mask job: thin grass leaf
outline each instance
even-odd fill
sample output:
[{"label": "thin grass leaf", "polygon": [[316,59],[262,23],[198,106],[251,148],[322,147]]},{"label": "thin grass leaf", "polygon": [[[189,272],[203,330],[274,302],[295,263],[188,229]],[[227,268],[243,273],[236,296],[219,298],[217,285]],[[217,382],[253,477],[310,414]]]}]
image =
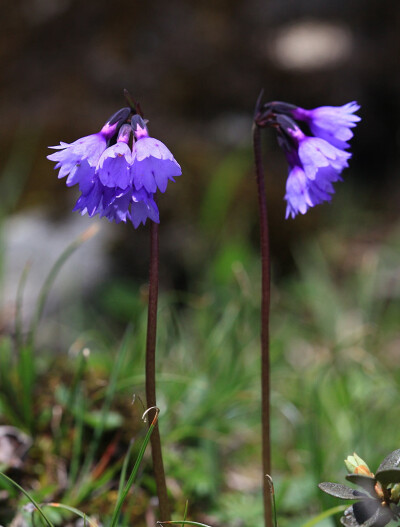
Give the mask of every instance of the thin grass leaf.
[{"label": "thin grass leaf", "polygon": [[72,448],[70,469],[69,478],[69,485],[72,486],[76,479],[79,471],[80,459],[82,446],[83,428],[84,416],[86,408],[85,407],[85,399],[82,392],[82,384],[80,386],[76,400],[75,417],[76,415],[75,431]]},{"label": "thin grass leaf", "polygon": [[94,479],[90,473],[83,481],[79,481],[70,492],[65,494],[64,499],[75,506],[76,506],[89,498],[89,496],[94,496],[94,492],[98,496],[103,495],[110,490],[111,481],[115,479],[116,473],[121,469],[121,464],[117,462],[112,465],[111,467],[106,470],[99,476]]},{"label": "thin grass leaf", "polygon": [[15,329],[15,335],[17,347],[19,350],[23,345],[23,336],[22,319],[23,297],[25,287],[30,269],[31,269],[31,262],[28,261],[25,265],[20,278],[18,285],[16,299]]},{"label": "thin grass leaf", "polygon": [[21,413],[21,409],[18,403],[19,399],[15,384],[12,382],[10,372],[13,372],[13,353],[11,339],[3,338],[0,343],[0,384],[1,388],[0,393],[0,407],[3,414],[7,416],[9,424],[13,424],[13,425],[23,429],[26,427]]},{"label": "thin grass leaf", "polygon": [[86,522],[93,527],[98,527],[98,523],[96,521],[92,520],[84,513],[78,509],[74,507],[66,505],[59,503],[53,503],[55,502],[51,503],[41,504],[42,508],[45,507],[57,508],[65,510],[73,513],[80,517],[84,519],[84,524],[86,524]]},{"label": "thin grass leaf", "polygon": [[17,489],[25,495],[34,506],[42,517],[46,523],[49,527],[54,527],[54,526],[44,513],[39,504],[32,497],[32,496],[13,480],[6,475],[2,472],[0,472],[0,476],[17,488]]},{"label": "thin grass leaf", "polygon": [[115,527],[119,519],[120,514],[122,506],[133,483],[136,477],[141,462],[150,439],[150,437],[158,421],[159,409],[155,407],[145,410],[147,411],[143,415],[144,419],[146,415],[151,409],[157,410],[155,416],[149,428],[142,444],[136,461],[129,478],[116,504],[112,517],[110,527]]},{"label": "thin grass leaf", "polygon": [[181,520],[170,520],[172,521],[167,521],[161,522],[163,521],[157,521],[157,524],[163,525],[172,524],[191,525],[197,526],[200,527],[210,527],[209,525],[193,521]]},{"label": "thin grass leaf", "polygon": [[36,375],[36,365],[33,353],[33,348],[25,344],[19,351],[18,363],[17,364],[18,378],[20,386],[20,396],[18,397],[18,401],[22,400],[22,406],[21,410],[25,423],[32,434],[34,430],[34,411],[33,407],[34,401],[33,393]]},{"label": "thin grass leaf", "polygon": [[94,436],[89,447],[89,450],[84,463],[81,473],[81,477],[84,477],[89,471],[91,467],[103,433],[106,420],[106,416],[110,409],[113,398],[116,390],[117,380],[129,348],[129,344],[132,334],[132,328],[128,327],[121,345],[117,353],[117,356],[112,369],[110,377],[105,394],[104,402],[101,411],[100,425],[95,427]]},{"label": "thin grass leaf", "polygon": [[182,525],[181,523],[182,527],[183,527],[185,521],[186,521],[188,510],[188,501],[187,499],[185,506],[185,508],[183,518]]},{"label": "thin grass leaf", "polygon": [[338,513],[344,512],[348,505],[339,505],[324,511],[301,526],[304,527],[312,527],[325,519]]},{"label": "thin grass leaf", "polygon": [[49,293],[60,270],[64,264],[75,251],[86,241],[93,237],[98,232],[99,228],[99,224],[93,224],[80,235],[64,250],[51,269],[40,291],[35,311],[33,315],[28,334],[28,346],[29,344],[33,349],[38,325],[42,316]]},{"label": "thin grass leaf", "polygon": [[31,262],[27,262],[24,268],[19,281],[16,300],[15,331],[15,337],[18,355],[17,361],[17,367],[19,382],[19,396],[16,401],[22,401],[21,413],[23,416],[25,425],[33,433],[34,414],[33,409],[33,392],[36,375],[36,366],[33,354],[33,348],[24,344],[23,332],[22,315],[23,294],[31,265]]},{"label": "thin grass leaf", "polygon": [[[69,410],[71,414],[74,414],[74,408],[76,400],[79,395],[81,388],[81,386],[86,369],[87,363],[87,354],[85,349],[80,351],[78,359],[78,365],[75,369],[70,389],[69,389],[67,401],[65,407]],[[60,451],[62,438],[67,436],[67,423],[63,412],[63,417],[55,436],[55,450],[58,454]]]},{"label": "thin grass leaf", "polygon": [[277,520],[277,513],[275,497],[275,491],[273,482],[272,477],[268,474],[264,477],[266,477],[269,484],[270,490],[270,496],[273,514],[274,523],[274,527],[278,527]]},{"label": "thin grass leaf", "polygon": [[133,438],[130,442],[128,450],[126,456],[125,456],[122,468],[119,483],[119,487],[117,499],[117,503],[121,497],[125,483],[127,470],[131,455],[134,442]]}]

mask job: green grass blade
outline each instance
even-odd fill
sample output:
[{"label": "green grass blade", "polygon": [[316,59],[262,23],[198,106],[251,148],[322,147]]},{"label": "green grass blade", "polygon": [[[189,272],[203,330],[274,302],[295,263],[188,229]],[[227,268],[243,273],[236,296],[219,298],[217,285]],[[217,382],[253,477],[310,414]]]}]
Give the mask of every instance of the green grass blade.
[{"label": "green grass blade", "polygon": [[0,384],[1,388],[0,393],[0,413],[6,416],[8,423],[18,427],[24,429],[25,425],[19,404],[18,391],[17,387],[12,380],[12,376],[9,374],[14,370],[13,355],[13,349],[11,339],[3,338],[0,342]]},{"label": "green grass blade", "polygon": [[117,353],[117,356],[112,369],[110,379],[106,389],[104,402],[101,411],[101,415],[100,424],[95,428],[94,435],[89,448],[81,473],[83,479],[90,470],[104,430],[104,424],[106,421],[106,416],[110,408],[116,390],[117,380],[129,348],[129,344],[132,333],[132,328],[128,327],[122,343]]},{"label": "green grass blade", "polygon": [[14,486],[27,497],[37,510],[44,520],[49,527],[54,527],[52,523],[47,517],[42,510],[40,506],[30,495],[27,491],[26,491],[19,485],[17,483],[2,472],[0,472],[0,476],[4,478],[6,481],[10,483]]},{"label": "green grass blade", "polygon": [[275,497],[275,491],[273,481],[271,476],[267,474],[265,477],[267,478],[270,489],[270,499],[272,507],[274,526],[274,527],[278,527],[277,518],[277,511]]},{"label": "green grass blade", "polygon": [[322,513],[313,518],[301,526],[304,527],[313,527],[320,522],[325,519],[336,514],[344,511],[348,506],[349,505],[339,505],[322,512]]},{"label": "green grass blade", "polygon": [[66,505],[59,503],[47,503],[45,504],[41,504],[42,508],[44,507],[48,507],[62,509],[73,513],[82,518],[83,518],[84,522],[86,523],[86,522],[93,527],[98,527],[98,523],[92,520],[84,513],[78,509],[74,507]]},{"label": "green grass blade", "polygon": [[181,523],[182,527],[183,527],[185,521],[186,521],[188,510],[188,501],[186,501],[184,513],[183,518],[182,525]]},{"label": "green grass blade", "polygon": [[22,403],[22,407],[21,409],[25,424],[32,433],[34,428],[34,412],[33,408],[34,400],[33,394],[36,374],[36,366],[33,354],[33,349],[28,346],[24,346],[19,350],[19,354],[17,366],[18,375],[20,386],[20,398]]},{"label": "green grass blade", "polygon": [[[120,514],[122,506],[133,483],[136,477],[141,462],[150,439],[150,437],[158,421],[159,409],[155,407],[156,411],[156,414],[149,428],[142,444],[136,461],[129,478],[116,504],[111,520],[111,527],[115,527],[119,519]],[[143,419],[147,413],[150,409],[148,409],[143,416]]]},{"label": "green grass blade", "polygon": [[42,316],[49,293],[58,274],[63,265],[76,250],[86,241],[94,236],[98,232],[99,228],[98,224],[93,224],[73,241],[63,252],[59,257],[51,269],[40,291],[35,311],[32,318],[28,335],[28,345],[33,347],[39,322]]},{"label": "green grass blade", "polygon": [[17,291],[15,323],[15,337],[17,348],[17,366],[18,376],[20,383],[20,397],[16,400],[22,402],[21,409],[21,414],[24,419],[24,423],[31,433],[33,432],[33,424],[34,420],[33,413],[33,392],[36,374],[36,366],[33,354],[33,348],[28,345],[24,345],[22,316],[23,294],[31,265],[29,261],[24,267],[23,271],[20,278]]},{"label": "green grass blade", "polygon": [[168,521],[162,522],[163,521],[159,521],[156,523],[160,525],[173,524],[188,525],[192,525],[200,527],[210,527],[209,525],[198,522],[185,520],[170,520],[172,521]]},{"label": "green grass blade", "polygon": [[79,471],[80,458],[81,454],[83,433],[83,424],[85,411],[86,409],[85,400],[83,393],[82,385],[80,385],[77,390],[77,395],[75,404],[76,406],[76,411],[75,432],[72,446],[71,459],[69,478],[69,485],[72,486],[76,479]]},{"label": "green grass blade", "polygon": [[16,341],[18,349],[21,349],[23,345],[23,335],[22,318],[23,296],[24,291],[28,276],[31,266],[31,262],[27,262],[23,270],[18,284],[16,300],[15,328]]},{"label": "green grass blade", "polygon": [[[87,364],[87,354],[85,349],[80,351],[80,352],[77,358],[78,365],[74,368],[74,374],[69,391],[67,401],[65,405],[66,409],[74,416],[76,401],[80,394],[83,380]],[[59,428],[55,432],[55,452],[60,453],[62,438],[67,436],[67,428],[72,425],[66,418],[65,412],[64,411]]]},{"label": "green grass blade", "polygon": [[118,494],[117,498],[117,502],[118,502],[122,495],[122,494],[125,484],[127,470],[131,455],[134,442],[135,441],[131,440],[126,456],[125,456],[122,468],[120,477]]}]

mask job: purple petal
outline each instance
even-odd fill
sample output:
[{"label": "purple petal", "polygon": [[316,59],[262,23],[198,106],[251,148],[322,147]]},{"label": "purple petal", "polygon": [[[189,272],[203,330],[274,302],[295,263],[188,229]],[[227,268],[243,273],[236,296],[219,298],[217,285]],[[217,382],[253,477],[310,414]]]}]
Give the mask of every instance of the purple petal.
[{"label": "purple petal", "polygon": [[159,213],[158,208],[152,196],[147,194],[147,192],[143,189],[133,193],[132,197],[131,216],[131,221],[136,229],[142,222],[144,225],[148,217],[154,222],[159,223]]},{"label": "purple petal", "polygon": [[90,166],[88,162],[85,160],[80,163],[78,163],[70,173],[66,181],[66,186],[72,186],[79,183],[79,188],[81,192],[85,195],[89,192],[93,185],[96,177],[95,172],[95,168]]},{"label": "purple petal", "polygon": [[354,114],[361,107],[354,101],[339,107],[329,106],[318,107],[312,110],[307,110],[300,108],[293,110],[292,115],[298,119],[307,122],[313,135],[327,141],[337,148],[344,149],[349,147],[348,141],[352,138],[353,132],[351,131],[361,119],[359,116]]},{"label": "purple petal", "polygon": [[136,189],[145,188],[147,192],[154,193],[159,188],[161,192],[165,192],[169,180],[174,181],[174,177],[181,176],[181,171],[180,166],[173,160],[160,159],[150,156],[141,161],[135,159],[132,166],[131,171],[134,185]]},{"label": "purple petal", "polygon": [[100,201],[102,197],[102,193],[103,189],[102,185],[97,181],[96,181],[91,190],[87,195],[81,195],[76,204],[73,210],[76,211],[81,211],[82,216],[87,213],[91,217],[99,212]]},{"label": "purple petal", "polygon": [[151,156],[159,159],[163,159],[174,160],[173,156],[169,149],[160,141],[156,139],[149,137],[144,137],[136,141],[133,150],[133,154],[135,158],[139,161],[141,161],[147,157]]},{"label": "purple petal", "polygon": [[99,159],[106,146],[106,140],[102,133],[99,133],[81,138],[70,144],[63,142],[58,146],[49,147],[58,150],[58,151],[47,156],[48,160],[57,162],[55,169],[60,168],[59,174],[59,178],[67,176],[74,168],[78,164],[86,160],[90,166],[96,166]]},{"label": "purple petal", "polygon": [[101,212],[100,217],[106,217],[110,221],[115,221],[115,223],[126,222],[127,219],[130,219],[130,213],[129,209],[131,202],[131,191],[122,196],[117,198],[107,207]]},{"label": "purple petal", "polygon": [[97,173],[102,184],[108,187],[112,187],[127,188],[131,182],[131,177],[130,168],[132,160],[131,150],[127,144],[123,142],[117,142],[116,144],[106,149],[102,155],[97,166]]},{"label": "purple petal", "polygon": [[347,160],[351,157],[351,154],[335,147],[323,139],[312,137],[306,137],[300,142],[298,152],[299,158],[304,168],[304,170],[308,178],[312,180],[315,179],[318,169],[331,166],[330,167],[339,173],[348,166]]},{"label": "purple petal", "polygon": [[157,185],[154,174],[155,167],[153,161],[154,158],[150,157],[142,161],[135,159],[131,167],[131,174],[134,187],[139,190],[143,187],[147,192],[154,193],[157,189]]},{"label": "purple petal", "polygon": [[308,181],[309,181],[301,167],[295,166],[290,170],[286,185],[286,191],[285,198],[287,202],[286,217],[287,219],[290,214],[293,218],[299,212],[304,215],[309,207],[313,206],[313,203],[309,195],[308,188]]}]

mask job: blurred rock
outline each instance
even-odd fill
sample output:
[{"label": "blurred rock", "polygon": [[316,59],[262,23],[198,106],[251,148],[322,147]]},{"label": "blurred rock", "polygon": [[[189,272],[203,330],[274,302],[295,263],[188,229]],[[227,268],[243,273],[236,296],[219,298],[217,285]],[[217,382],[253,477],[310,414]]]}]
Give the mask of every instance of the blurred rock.
[{"label": "blurred rock", "polygon": [[32,444],[32,440],[29,436],[13,426],[0,426],[0,466],[8,468],[21,468],[22,464],[22,460],[25,454]]},{"label": "blurred rock", "polygon": [[[4,226],[2,306],[5,311],[10,317],[9,324],[13,323],[18,286],[25,266],[29,264],[28,278],[23,293],[23,320],[29,320],[36,305],[41,288],[55,262],[66,248],[71,243],[90,226],[94,224],[94,220],[77,214],[71,214],[61,221],[54,223],[46,215],[43,210],[38,209],[11,216]],[[84,242],[70,257],[64,265],[56,279],[49,298],[49,309],[54,308],[61,297],[63,302],[74,297],[80,298],[89,292],[105,278],[109,264],[106,247],[112,239],[112,226],[106,221],[102,221],[99,232],[91,239]]]}]

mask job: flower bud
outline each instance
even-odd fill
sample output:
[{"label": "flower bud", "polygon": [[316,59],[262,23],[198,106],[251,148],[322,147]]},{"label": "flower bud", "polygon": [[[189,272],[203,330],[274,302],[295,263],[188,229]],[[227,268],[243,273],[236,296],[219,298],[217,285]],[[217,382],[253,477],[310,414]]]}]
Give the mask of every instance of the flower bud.
[{"label": "flower bud", "polygon": [[134,115],[131,120],[131,126],[136,138],[137,139],[141,139],[145,137],[149,137],[146,125],[146,121],[140,116],[138,115]]},{"label": "flower bud", "polygon": [[354,452],[352,456],[348,456],[346,460],[344,461],[347,469],[348,469],[349,473],[359,474],[361,475],[373,477],[374,475],[370,470],[366,462],[355,453]]},{"label": "flower bud", "polygon": [[126,121],[132,111],[129,107],[126,107],[119,110],[111,116],[109,120],[106,122],[110,125],[112,125],[116,123],[120,124]]}]

